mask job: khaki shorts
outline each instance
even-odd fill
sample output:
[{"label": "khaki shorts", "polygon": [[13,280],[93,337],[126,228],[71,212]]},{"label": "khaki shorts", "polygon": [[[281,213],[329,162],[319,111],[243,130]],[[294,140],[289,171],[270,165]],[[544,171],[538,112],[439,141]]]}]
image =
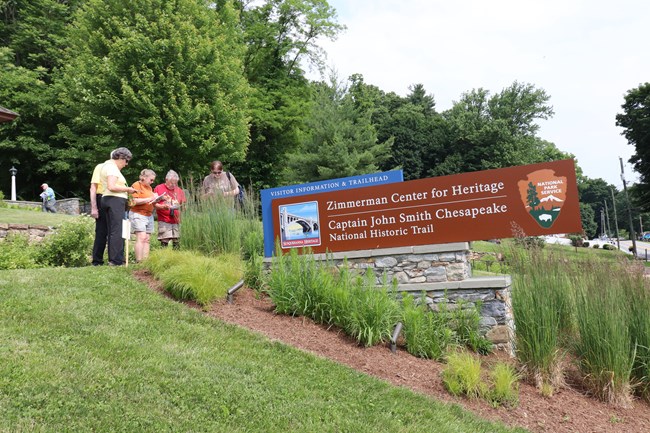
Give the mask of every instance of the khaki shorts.
[{"label": "khaki shorts", "polygon": [[180,224],[172,224],[158,221],[158,240],[178,239],[180,236]]},{"label": "khaki shorts", "polygon": [[148,234],[153,233],[154,225],[154,220],[153,215],[149,216],[145,216],[135,212],[129,211],[129,219],[131,223],[131,228],[133,233],[144,232]]}]

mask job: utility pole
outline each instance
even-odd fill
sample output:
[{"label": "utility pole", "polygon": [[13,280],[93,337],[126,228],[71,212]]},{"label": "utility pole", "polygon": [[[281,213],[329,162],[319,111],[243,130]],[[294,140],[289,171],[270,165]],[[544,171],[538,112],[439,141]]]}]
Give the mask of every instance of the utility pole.
[{"label": "utility pole", "polygon": [[642,218],[640,214],[639,217],[640,231],[640,235],[642,238],[644,233],[643,228]]},{"label": "utility pole", "polygon": [[619,157],[621,169],[621,177],[627,202],[628,214],[629,221],[630,227],[630,236],[632,240],[633,248],[633,256],[637,257],[636,234],[635,236],[633,225],[631,208],[624,175],[624,169],[623,162],[621,157]]},{"label": "utility pole", "polygon": [[620,251],[620,237],[617,219],[616,204],[613,188],[610,188],[611,191],[613,203],[614,218],[615,226],[616,233],[617,247]]},{"label": "utility pole", "polygon": [[607,235],[609,237],[611,237],[611,230],[609,214],[606,200],[604,200],[605,213],[606,217]]},{"label": "utility pole", "polygon": [[601,235],[601,239],[605,237],[606,230],[605,229],[605,222],[604,211],[602,208],[600,214]]}]

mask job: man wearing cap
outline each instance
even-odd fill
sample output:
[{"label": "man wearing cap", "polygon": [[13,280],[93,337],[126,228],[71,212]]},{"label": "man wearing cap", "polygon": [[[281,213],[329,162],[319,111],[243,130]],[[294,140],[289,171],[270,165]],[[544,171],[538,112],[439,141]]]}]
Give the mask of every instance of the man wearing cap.
[{"label": "man wearing cap", "polygon": [[47,183],[42,183],[41,187],[43,191],[40,195],[42,199],[42,208],[43,212],[47,212],[56,213],[55,205],[56,203],[55,194],[52,188],[50,188]]}]

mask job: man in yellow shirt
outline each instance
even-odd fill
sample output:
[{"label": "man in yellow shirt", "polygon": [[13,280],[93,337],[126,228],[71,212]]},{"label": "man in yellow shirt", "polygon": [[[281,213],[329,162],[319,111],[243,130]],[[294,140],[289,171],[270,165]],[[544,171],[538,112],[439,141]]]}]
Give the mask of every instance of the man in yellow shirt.
[{"label": "man in yellow shirt", "polygon": [[92,266],[99,266],[104,264],[104,254],[107,242],[108,230],[105,211],[101,207],[101,200],[103,193],[103,189],[100,178],[101,170],[105,163],[112,159],[113,151],[111,151],[109,160],[95,166],[91,179],[90,188],[91,216],[96,220],[95,225],[95,237],[92,252]]}]

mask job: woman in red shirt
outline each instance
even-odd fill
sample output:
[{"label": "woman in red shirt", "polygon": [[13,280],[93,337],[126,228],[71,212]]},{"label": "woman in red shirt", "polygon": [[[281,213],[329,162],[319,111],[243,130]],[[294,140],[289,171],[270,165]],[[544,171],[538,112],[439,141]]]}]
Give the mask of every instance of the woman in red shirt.
[{"label": "woman in red shirt", "polygon": [[179,246],[180,232],[180,206],[186,202],[184,191],[178,186],[179,176],[174,170],[169,170],[165,178],[165,183],[157,185],[153,191],[160,196],[164,196],[164,200],[160,201],[155,204],[158,222],[158,239],[163,246],[167,246],[171,241],[175,248]]}]

